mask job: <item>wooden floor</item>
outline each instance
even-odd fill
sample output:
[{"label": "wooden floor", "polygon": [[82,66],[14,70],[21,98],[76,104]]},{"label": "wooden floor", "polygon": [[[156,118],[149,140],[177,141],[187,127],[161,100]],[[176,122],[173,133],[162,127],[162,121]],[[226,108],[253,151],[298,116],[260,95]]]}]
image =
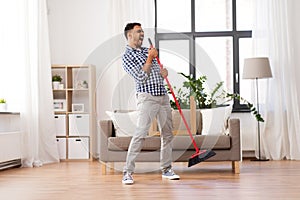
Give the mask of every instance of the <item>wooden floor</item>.
[{"label": "wooden floor", "polygon": [[152,169],[158,165],[151,166],[151,163],[137,165],[138,170],[145,172],[134,174],[135,181],[135,185],[122,185],[121,180],[122,176],[121,172],[111,172],[107,175],[101,175],[101,164],[98,162],[64,162],[57,164],[49,164],[39,168],[22,168],[6,170],[0,172],[0,200],[46,200],[50,199],[55,200],[62,199],[66,200],[73,199],[79,200],[84,199],[97,199],[102,200],[111,199],[130,200],[139,199],[143,200],[148,199],[180,199],[191,200],[195,199],[204,200],[208,199],[233,200],[270,200],[268,199],[277,200],[300,199],[300,161],[279,161],[255,162],[246,160],[241,163],[241,174],[233,174],[231,171],[231,162],[223,162],[201,163],[190,168],[186,168],[186,163],[175,163],[174,168],[181,177],[181,180],[175,181],[162,180],[161,175],[158,170],[154,171]]}]

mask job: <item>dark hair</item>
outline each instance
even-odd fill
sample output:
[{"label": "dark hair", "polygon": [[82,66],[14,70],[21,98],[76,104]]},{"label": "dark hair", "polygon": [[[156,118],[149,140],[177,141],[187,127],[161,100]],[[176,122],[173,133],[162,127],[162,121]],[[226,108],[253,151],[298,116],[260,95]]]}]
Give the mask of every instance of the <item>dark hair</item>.
[{"label": "dark hair", "polygon": [[135,26],[141,26],[141,24],[136,22],[132,22],[134,23],[128,23],[125,28],[124,30],[124,34],[126,38],[127,39],[128,39],[127,35],[128,31],[132,30]]}]

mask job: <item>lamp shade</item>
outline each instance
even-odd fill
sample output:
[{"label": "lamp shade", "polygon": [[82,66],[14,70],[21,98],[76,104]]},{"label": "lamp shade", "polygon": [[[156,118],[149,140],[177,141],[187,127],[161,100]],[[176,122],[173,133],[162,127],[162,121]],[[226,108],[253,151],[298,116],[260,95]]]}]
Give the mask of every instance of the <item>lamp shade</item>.
[{"label": "lamp shade", "polygon": [[243,79],[254,79],[258,78],[259,79],[264,78],[268,78],[272,77],[272,74],[270,66],[269,59],[266,57],[258,57],[254,58],[247,58],[244,60]]}]

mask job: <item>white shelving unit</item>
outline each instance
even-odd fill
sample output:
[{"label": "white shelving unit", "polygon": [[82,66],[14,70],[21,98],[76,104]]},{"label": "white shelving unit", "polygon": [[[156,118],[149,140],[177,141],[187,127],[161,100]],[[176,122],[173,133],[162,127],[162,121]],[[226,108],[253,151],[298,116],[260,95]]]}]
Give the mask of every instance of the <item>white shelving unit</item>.
[{"label": "white shelving unit", "polygon": [[21,142],[20,121],[20,115],[19,113],[11,112],[0,112],[0,170],[9,169],[7,168],[17,167],[21,166]]},{"label": "white shelving unit", "polygon": [[61,160],[92,160],[93,156],[92,147],[96,132],[95,96],[95,67],[92,65],[52,65],[52,76],[57,74],[62,77],[61,87],[58,89],[53,89],[54,105],[56,128],[56,134],[59,150]]}]

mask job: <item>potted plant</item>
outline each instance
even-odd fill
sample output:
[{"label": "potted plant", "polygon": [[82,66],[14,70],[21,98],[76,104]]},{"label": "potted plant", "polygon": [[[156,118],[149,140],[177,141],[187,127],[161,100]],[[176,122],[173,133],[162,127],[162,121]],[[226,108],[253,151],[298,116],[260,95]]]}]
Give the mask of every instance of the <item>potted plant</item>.
[{"label": "potted plant", "polygon": [[53,89],[59,89],[59,86],[62,80],[62,77],[60,75],[56,74],[52,76],[52,81]]},{"label": "potted plant", "polygon": [[82,84],[83,88],[87,89],[88,88],[88,84],[86,80],[84,80]]},{"label": "potted plant", "polygon": [[0,111],[6,111],[7,107],[6,100],[3,98],[1,98],[0,101]]},{"label": "potted plant", "polygon": [[[245,99],[238,94],[234,93],[230,93],[224,90],[222,86],[223,86],[224,82],[218,82],[212,90],[208,90],[206,86],[207,76],[201,76],[197,79],[193,79],[192,76],[179,73],[187,79],[183,83],[183,87],[177,90],[178,89],[174,87],[173,89],[176,94],[177,101],[178,101],[182,109],[188,109],[190,104],[190,96],[194,96],[196,104],[197,110],[196,112],[200,112],[202,116],[202,134],[222,134],[226,133],[227,129],[227,121],[232,111],[232,106],[229,102],[235,99],[244,102],[250,109],[250,110],[255,117],[257,121],[263,122],[264,120],[253,105]],[[171,106],[174,110],[173,112],[177,115],[177,107],[175,103],[172,98],[170,101]],[[170,91],[167,87],[167,89],[170,94]]]},{"label": "potted plant", "polygon": [[[264,122],[264,120],[258,112],[254,105],[236,93],[230,93],[222,89],[223,83],[222,81],[216,84],[216,85],[211,92],[205,87],[205,83],[207,79],[206,75],[201,76],[197,79],[193,79],[191,75],[186,75],[183,73],[178,73],[183,76],[188,80],[183,82],[183,87],[176,91],[178,93],[176,97],[178,101],[183,108],[188,108],[189,102],[189,96],[194,96],[198,109],[203,109],[223,107],[229,105],[228,102],[234,100],[238,100],[246,104],[249,108],[252,113],[255,117],[257,121]],[[170,99],[171,106],[176,110],[176,105],[174,101]],[[183,91],[185,87],[185,92]],[[173,89],[176,90],[176,88]]]}]

